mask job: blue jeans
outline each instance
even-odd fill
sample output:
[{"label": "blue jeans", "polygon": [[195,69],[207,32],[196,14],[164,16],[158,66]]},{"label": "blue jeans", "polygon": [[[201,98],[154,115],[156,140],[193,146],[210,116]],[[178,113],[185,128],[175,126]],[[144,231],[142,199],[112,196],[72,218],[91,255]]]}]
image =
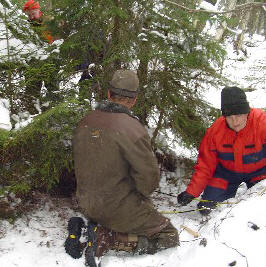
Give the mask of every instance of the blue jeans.
[{"label": "blue jeans", "polygon": [[[241,183],[239,182],[237,183],[229,183],[226,189],[222,189],[210,186],[207,186],[204,191],[202,197],[203,200],[209,200],[212,202],[201,202],[201,206],[209,207],[213,207],[213,201],[216,202],[221,202],[227,199],[235,197],[236,193],[238,188]],[[251,188],[254,185],[260,181],[251,182],[249,181],[245,181],[247,188]]]}]

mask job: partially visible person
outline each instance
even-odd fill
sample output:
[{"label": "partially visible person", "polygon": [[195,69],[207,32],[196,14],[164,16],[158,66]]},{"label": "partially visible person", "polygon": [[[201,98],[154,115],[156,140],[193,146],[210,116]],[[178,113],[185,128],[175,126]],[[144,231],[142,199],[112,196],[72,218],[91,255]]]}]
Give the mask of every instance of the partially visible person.
[{"label": "partially visible person", "polygon": [[[87,50],[85,54],[81,63],[75,66],[75,71],[82,72],[82,74],[78,82],[79,86],[79,100],[82,101],[85,99],[91,99],[92,95],[93,88],[97,87],[97,79],[94,78],[100,70],[104,59],[104,56],[108,47],[108,42],[105,38],[103,32],[99,29],[94,28],[96,27],[91,27],[88,33],[88,43]],[[88,85],[92,89],[88,91]]]},{"label": "partially visible person", "polygon": [[51,44],[53,43],[54,39],[51,34],[50,31],[47,30],[45,25],[44,22],[44,18],[43,14],[40,9],[39,3],[36,1],[32,0],[28,0],[24,5],[23,9],[24,13],[26,13],[28,17],[28,19],[32,26],[37,29],[40,28],[42,36],[43,39],[47,40],[48,43]]},{"label": "partially visible person", "polygon": [[153,206],[150,200],[150,195],[159,184],[159,171],[157,161],[151,148],[150,139],[146,130],[134,116],[130,110],[136,102],[139,84],[138,76],[132,70],[117,70],[108,86],[108,100],[99,103],[97,108],[80,121],[74,135],[73,144],[75,171],[77,182],[77,196],[80,208],[88,219],[99,224],[96,233],[97,242],[95,255],[100,256],[110,249],[123,250],[132,252],[153,254],[160,250],[179,245],[177,229],[171,223],[169,219],[161,215]]},{"label": "partially visible person", "polygon": [[41,22],[42,12],[41,13],[39,3],[33,0],[29,0],[24,4],[23,11],[28,15],[29,21],[37,21]]},{"label": "partially visible person", "polygon": [[[43,112],[46,108],[45,103],[54,103],[58,102],[61,98],[59,94],[59,59],[57,54],[54,54],[43,60],[35,58],[26,59],[28,66],[24,73],[25,79],[25,96],[24,100],[25,104],[25,108],[32,114],[39,113],[39,110],[35,107],[39,100],[41,102]],[[53,43],[55,39],[47,28],[47,26],[45,22],[49,20],[47,16],[44,16],[40,9],[39,3],[34,0],[28,0],[23,7],[23,12],[28,15],[28,20],[33,28],[44,42]],[[46,92],[43,90],[42,92],[42,88],[47,88]]]},{"label": "partially visible person", "polygon": [[218,203],[235,196],[237,190],[240,184],[244,182],[249,189],[256,183],[266,178],[266,113],[260,109],[250,108],[244,91],[237,87],[225,87],[221,93],[221,106],[222,116],[215,121],[207,131],[200,146],[199,152],[198,161],[194,168],[194,172],[188,185],[185,191],[178,195],[178,203],[185,206],[190,203],[193,199],[198,197],[203,191],[202,198],[205,201],[199,202],[198,207],[203,215],[207,215],[215,208]]}]

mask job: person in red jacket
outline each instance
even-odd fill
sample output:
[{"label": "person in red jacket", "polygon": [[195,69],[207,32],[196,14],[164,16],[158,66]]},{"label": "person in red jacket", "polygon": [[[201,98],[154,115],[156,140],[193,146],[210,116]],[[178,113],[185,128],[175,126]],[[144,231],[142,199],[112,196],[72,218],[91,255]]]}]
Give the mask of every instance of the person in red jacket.
[{"label": "person in red jacket", "polygon": [[250,108],[244,91],[237,87],[225,87],[221,93],[221,106],[222,116],[215,121],[207,131],[200,145],[198,160],[194,168],[194,171],[186,190],[178,195],[178,203],[184,206],[188,204],[195,198],[196,198],[203,192],[202,199],[208,201],[199,202],[198,207],[202,215],[208,215],[212,209],[216,207],[217,203],[225,200],[234,197],[240,184],[244,182],[249,188],[259,181],[266,178],[266,113],[260,109]]},{"label": "person in red jacket", "polygon": [[49,31],[45,29],[44,23],[43,23],[45,19],[40,9],[39,3],[36,1],[32,0],[28,0],[24,5],[23,10],[23,12],[27,14],[29,22],[31,23],[34,28],[42,27],[41,32],[42,38],[46,40],[49,44],[53,43],[54,39]]},{"label": "person in red jacket", "polygon": [[24,4],[23,11],[27,14],[30,21],[35,20],[40,21],[42,15],[42,11],[41,13],[39,3],[33,0],[29,0]]},{"label": "person in red jacket", "polygon": [[[27,64],[26,69],[24,73],[25,80],[24,103],[24,108],[31,114],[38,114],[40,110],[36,108],[36,103],[40,102],[43,112],[47,109],[46,103],[55,104],[61,101],[62,97],[59,92],[59,88],[60,77],[59,73],[60,65],[60,58],[56,53],[52,53],[45,59],[41,59],[36,57],[29,56],[26,60]],[[32,28],[38,35],[42,41],[47,43],[52,44],[56,38],[53,37],[47,27],[47,22],[52,19],[47,16],[44,16],[40,9],[40,6],[38,2],[34,0],[27,0],[22,9],[24,13],[28,16],[28,20]],[[44,86],[47,90],[44,90],[43,90]],[[46,91],[45,95],[42,93]]]}]

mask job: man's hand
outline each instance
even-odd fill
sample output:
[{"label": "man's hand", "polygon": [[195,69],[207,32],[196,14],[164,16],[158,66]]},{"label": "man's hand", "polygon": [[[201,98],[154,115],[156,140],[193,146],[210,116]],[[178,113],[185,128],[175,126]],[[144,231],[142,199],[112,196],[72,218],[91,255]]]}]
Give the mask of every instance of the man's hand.
[{"label": "man's hand", "polygon": [[190,194],[185,191],[181,193],[177,196],[177,200],[180,205],[185,206],[191,202],[194,198],[194,196]]}]

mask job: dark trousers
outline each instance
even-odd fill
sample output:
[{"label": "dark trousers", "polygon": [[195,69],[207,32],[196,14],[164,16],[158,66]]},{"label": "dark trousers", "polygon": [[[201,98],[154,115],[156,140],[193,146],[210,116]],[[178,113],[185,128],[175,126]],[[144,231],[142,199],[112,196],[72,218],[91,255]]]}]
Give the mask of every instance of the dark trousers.
[{"label": "dark trousers", "polygon": [[[231,198],[235,197],[237,190],[239,186],[242,182],[245,182],[247,186],[247,188],[251,188],[254,185],[260,181],[261,180],[253,182],[249,181],[245,181],[234,183],[228,183],[228,185],[226,189],[217,188],[212,186],[207,186],[204,191],[202,197],[203,200],[210,200],[216,202],[221,202],[230,198]],[[213,204],[213,202],[204,202],[204,206],[212,206]]]}]

